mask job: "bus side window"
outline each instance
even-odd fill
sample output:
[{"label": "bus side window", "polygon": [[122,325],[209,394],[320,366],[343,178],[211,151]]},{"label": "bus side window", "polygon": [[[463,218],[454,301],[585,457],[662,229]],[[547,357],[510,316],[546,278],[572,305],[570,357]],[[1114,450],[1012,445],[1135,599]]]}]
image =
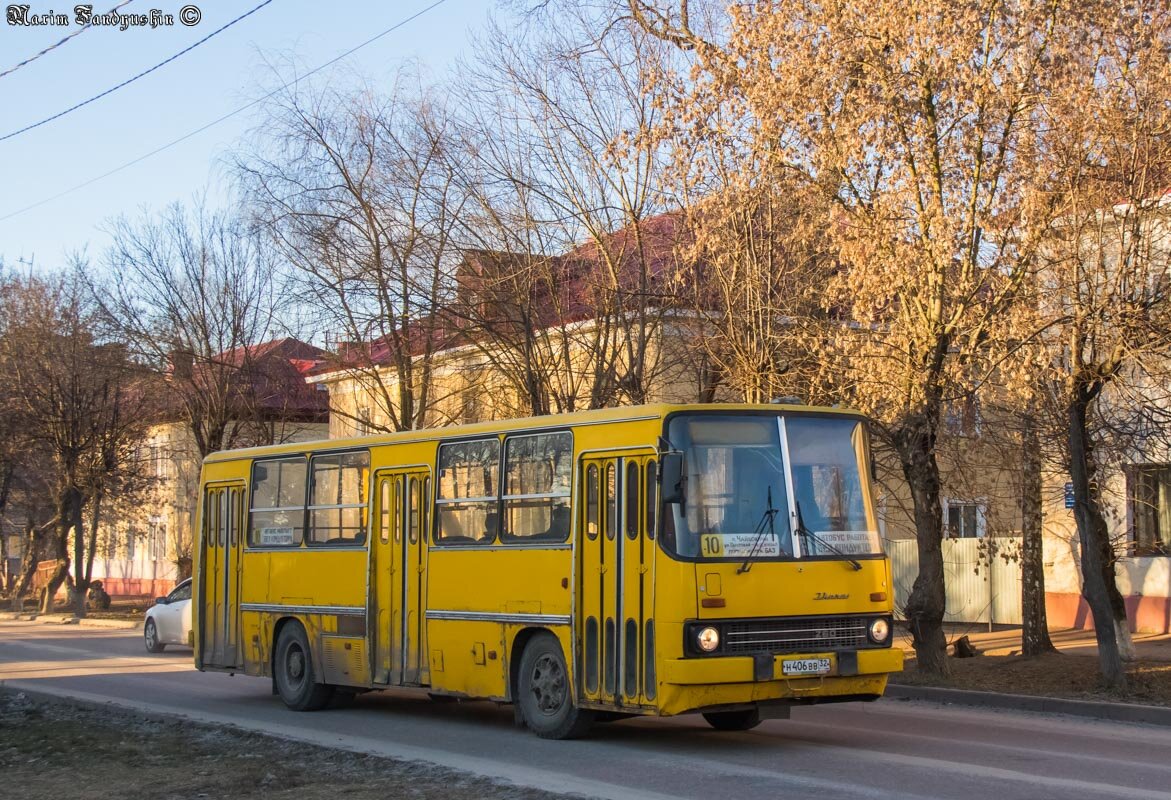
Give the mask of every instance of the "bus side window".
[{"label": "bus side window", "polygon": [[221,490],[218,497],[220,509],[219,508],[218,531],[219,545],[222,547],[228,545],[228,534],[229,502],[227,490]]},{"label": "bus side window", "polygon": [[308,463],[303,456],[298,455],[254,462],[250,497],[249,534],[248,545],[254,547],[299,546],[303,540],[305,516],[306,488],[308,477]]},{"label": "bus side window", "polygon": [[391,519],[391,481],[387,478],[382,478],[379,483],[379,538],[381,543],[385,544],[389,542]]},{"label": "bus side window", "polygon": [[421,515],[421,530],[424,538],[430,535],[430,526],[432,502],[430,483],[430,477],[429,475],[422,480]]},{"label": "bus side window", "polygon": [[404,478],[401,476],[396,476],[394,480],[394,487],[392,505],[393,509],[391,523],[395,542],[398,543],[402,541],[402,533],[403,529],[402,520],[402,509],[404,501]]},{"label": "bus side window", "polygon": [[587,472],[586,493],[587,522],[586,529],[588,539],[596,539],[599,532],[599,517],[598,496],[599,492],[598,479],[598,469],[596,465],[590,465]]},{"label": "bus side window", "polygon": [[496,540],[499,528],[499,505],[501,441],[498,437],[443,443],[439,448],[436,500],[437,529],[435,539],[436,543],[489,544]]},{"label": "bus side window", "polygon": [[353,452],[314,454],[310,462],[309,544],[314,545],[327,545],[364,544],[366,535],[367,481],[369,466],[369,451],[351,451]]},{"label": "bus side window", "polygon": [[625,515],[625,531],[627,538],[633,540],[637,538],[640,513],[639,504],[639,482],[640,470],[637,462],[632,460],[627,463],[626,479],[624,489]]},{"label": "bus side window", "polygon": [[409,517],[408,521],[409,527],[409,540],[411,544],[417,543],[419,538],[420,522],[420,483],[418,477],[411,477],[409,491]]},{"label": "bus side window", "polygon": [[655,528],[657,509],[657,465],[655,460],[649,460],[646,465],[645,491],[646,497],[645,513],[646,517],[646,537],[652,541],[655,537]]},{"label": "bus side window", "polygon": [[237,533],[239,500],[239,490],[233,487],[228,489],[228,517],[227,522],[228,534],[227,539],[229,546],[235,547],[237,543],[238,531]]},{"label": "bus side window", "polygon": [[606,525],[605,534],[607,539],[614,539],[618,527],[617,504],[616,466],[612,463],[607,466],[605,486],[606,498]]},{"label": "bus side window", "polygon": [[211,490],[206,493],[205,502],[204,539],[207,548],[214,549],[217,544],[217,525],[218,499],[216,490]]}]

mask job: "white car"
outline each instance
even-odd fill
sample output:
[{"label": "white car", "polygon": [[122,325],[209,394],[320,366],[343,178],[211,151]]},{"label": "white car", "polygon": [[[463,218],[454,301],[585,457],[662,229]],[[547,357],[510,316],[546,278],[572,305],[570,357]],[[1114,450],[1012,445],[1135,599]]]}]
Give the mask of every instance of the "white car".
[{"label": "white car", "polygon": [[192,645],[192,610],[191,606],[192,590],[192,580],[188,578],[175,587],[169,595],[157,598],[155,605],[147,610],[143,630],[146,649],[152,653],[162,652],[167,644]]}]

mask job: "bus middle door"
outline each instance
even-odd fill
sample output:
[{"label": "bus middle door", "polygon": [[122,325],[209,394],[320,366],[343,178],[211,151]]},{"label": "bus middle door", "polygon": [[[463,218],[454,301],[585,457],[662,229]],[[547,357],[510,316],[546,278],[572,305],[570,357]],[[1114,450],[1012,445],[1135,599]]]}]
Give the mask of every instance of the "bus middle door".
[{"label": "bus middle door", "polygon": [[424,498],[429,484],[429,472],[415,470],[382,470],[375,475],[375,489],[377,530],[373,538],[370,564],[368,634],[372,643],[373,683],[388,685],[418,685],[425,673],[421,666],[421,655],[424,651],[421,605],[425,597],[425,561],[426,515]]}]

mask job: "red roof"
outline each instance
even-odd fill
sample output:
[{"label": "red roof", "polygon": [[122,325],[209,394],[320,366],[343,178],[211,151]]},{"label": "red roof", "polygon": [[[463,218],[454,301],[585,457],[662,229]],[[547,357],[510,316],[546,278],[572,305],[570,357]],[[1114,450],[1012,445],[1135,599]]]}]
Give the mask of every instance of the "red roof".
[{"label": "red roof", "polygon": [[[679,269],[678,251],[686,236],[681,215],[672,213],[659,215],[628,226],[597,241],[593,239],[559,256],[476,249],[466,250],[456,273],[457,298],[456,302],[372,342],[339,344],[338,353],[310,370],[310,374],[321,374],[349,366],[380,366],[389,363],[397,351],[414,356],[468,344],[488,334],[484,326],[494,326],[496,333],[507,334],[509,328],[548,328],[582,321],[641,303],[668,305],[675,301],[668,285]],[[617,278],[618,298],[613,297],[614,274]],[[644,288],[640,283],[644,264],[647,281]]]},{"label": "red roof", "polygon": [[[230,402],[239,403],[243,413],[271,420],[324,422],[328,420],[329,403],[327,393],[305,382],[305,378],[321,365],[328,355],[327,351],[290,337],[253,345],[235,348],[198,363],[190,363],[190,383],[200,390],[218,393],[226,389]],[[173,363],[172,374],[176,371]]]}]

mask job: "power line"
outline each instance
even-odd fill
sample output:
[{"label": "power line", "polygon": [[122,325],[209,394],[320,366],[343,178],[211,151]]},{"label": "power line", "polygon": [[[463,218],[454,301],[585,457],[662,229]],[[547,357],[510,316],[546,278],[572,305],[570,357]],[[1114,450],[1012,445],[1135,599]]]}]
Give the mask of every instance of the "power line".
[{"label": "power line", "polygon": [[[249,102],[200,127],[149,152],[102,174],[76,185],[57,194],[12,212],[0,218],[2,222],[60,198],[128,168],[176,145],[268,99],[287,87],[287,83],[255,100]],[[404,19],[369,39],[310,70],[300,77],[306,78],[315,74],[380,39],[446,2],[448,0],[437,0],[416,13]]]},{"label": "power line", "polygon": [[201,45],[218,34],[254,13],[274,1],[264,0],[260,4],[215,30],[186,48],[171,56],[163,61],[104,91],[51,116],[0,137],[1,142],[60,118],[110,94],[130,84],[170,63]]},{"label": "power line", "polygon": [[[63,45],[75,37],[79,35],[94,25],[91,20],[77,30],[69,34],[57,42],[50,45],[34,55],[18,63],[12,67],[0,73],[0,79],[12,73],[43,56],[53,50]],[[134,0],[125,0],[109,10],[106,15],[111,15]]]}]

